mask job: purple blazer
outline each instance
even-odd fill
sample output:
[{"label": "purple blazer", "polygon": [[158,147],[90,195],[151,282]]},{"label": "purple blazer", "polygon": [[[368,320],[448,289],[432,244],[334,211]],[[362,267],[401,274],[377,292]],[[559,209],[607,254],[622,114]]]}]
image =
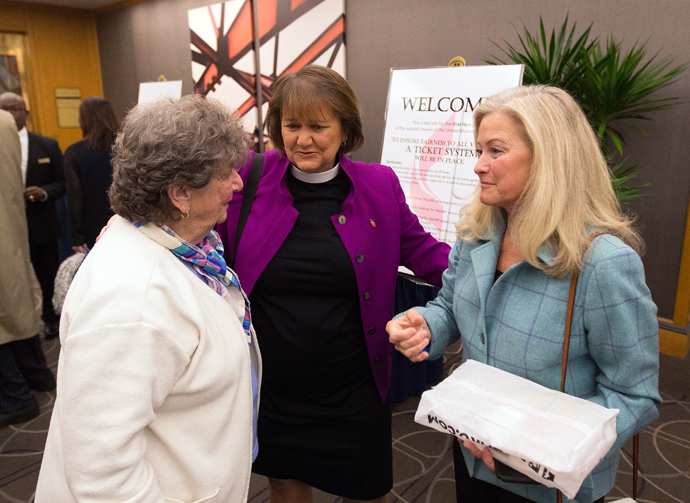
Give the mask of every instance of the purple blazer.
[{"label": "purple blazer", "polygon": [[[350,178],[350,192],[342,206],[342,211],[330,217],[352,261],[359,292],[363,330],[365,334],[371,367],[381,397],[385,401],[391,382],[391,348],[385,326],[394,314],[393,309],[398,266],[402,264],[431,284],[441,286],[443,273],[448,265],[449,245],[438,241],[425,231],[406,203],[404,193],[392,168],[378,164],[366,164],[341,157],[340,166]],[[265,154],[264,167],[253,205],[238,247],[234,268],[245,291],[249,294],[263,271],[289,234],[299,213],[292,207],[293,199],[287,187],[287,172],[290,162],[282,151],[274,150]],[[232,254],[243,193],[236,193],[229,205],[227,221],[217,227],[229,258]],[[246,181],[253,156],[240,172],[242,179]]]}]

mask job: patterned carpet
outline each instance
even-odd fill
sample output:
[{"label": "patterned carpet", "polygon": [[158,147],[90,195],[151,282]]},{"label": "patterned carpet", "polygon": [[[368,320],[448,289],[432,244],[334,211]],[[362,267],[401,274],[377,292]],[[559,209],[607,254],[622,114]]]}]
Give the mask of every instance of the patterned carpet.
[{"label": "patterned carpet", "polygon": [[[640,474],[637,502],[642,503],[690,503],[690,476],[689,472],[690,448],[690,356],[682,360],[661,354],[660,392],[665,403],[660,407],[660,418],[642,432],[640,444]],[[416,424],[413,419],[420,397],[412,397],[396,405],[393,414],[393,437],[394,487],[389,500],[393,503],[442,503],[455,501],[455,487],[452,456],[451,436]],[[607,502],[630,496],[632,491],[632,441],[624,449],[614,490],[606,498]],[[253,476],[249,499],[250,503],[264,503],[268,501],[266,482],[263,477]],[[452,345],[444,356],[444,375],[450,372],[459,364],[461,354]],[[339,498],[315,490],[314,503],[337,503]]]},{"label": "patterned carpet", "polygon": [[[641,436],[640,468],[641,469],[639,503],[690,503],[690,476],[687,471],[690,457],[690,358],[681,359],[661,355],[660,387],[664,403],[660,408],[660,418],[646,429]],[[455,489],[450,437],[414,423],[413,418],[419,398],[411,397],[395,406],[393,417],[394,457],[394,487],[390,497],[390,502],[411,503],[453,502]],[[41,406],[41,416],[27,423],[0,429],[0,503],[32,503],[55,392],[35,394]],[[623,456],[615,488],[605,501],[611,501],[631,494],[630,444],[623,449]],[[253,475],[249,497],[250,503],[264,503],[269,501],[265,478]],[[52,369],[56,370],[59,351],[59,341],[45,341],[43,345],[45,354]],[[444,357],[444,367],[446,374],[458,364],[461,355],[452,346]],[[315,503],[336,503],[340,498],[317,491],[314,496]]]},{"label": "patterned carpet", "polygon": [[[41,463],[41,460],[56,392],[34,392],[40,406],[41,414],[35,419],[26,423],[7,427],[0,429],[0,502],[24,503],[33,501],[33,497]],[[50,368],[55,372],[59,353],[59,340],[43,341],[43,349]]]}]

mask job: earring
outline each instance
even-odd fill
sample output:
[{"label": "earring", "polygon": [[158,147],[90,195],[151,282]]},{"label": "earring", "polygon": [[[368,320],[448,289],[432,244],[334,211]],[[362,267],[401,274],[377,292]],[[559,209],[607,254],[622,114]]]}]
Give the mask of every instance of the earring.
[{"label": "earring", "polygon": [[342,141],[340,145],[341,147],[345,147],[347,143],[345,142],[347,141]]},{"label": "earring", "polygon": [[189,217],[189,210],[187,210],[187,211],[181,214],[181,218],[184,219],[190,218]]}]

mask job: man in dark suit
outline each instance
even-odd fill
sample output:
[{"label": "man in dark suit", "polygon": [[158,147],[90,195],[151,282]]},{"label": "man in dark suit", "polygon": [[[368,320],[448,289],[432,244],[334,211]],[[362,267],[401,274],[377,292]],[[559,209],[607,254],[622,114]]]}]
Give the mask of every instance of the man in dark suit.
[{"label": "man in dark suit", "polygon": [[59,267],[58,244],[62,231],[54,202],[66,193],[62,154],[56,140],[26,131],[25,125],[29,112],[22,97],[14,93],[8,92],[0,95],[0,108],[11,113],[14,117],[22,146],[22,171],[24,179],[24,196],[29,235],[31,261],[43,293],[42,317],[45,324],[45,334],[47,339],[58,337],[59,317],[54,311],[52,303],[55,276]]}]

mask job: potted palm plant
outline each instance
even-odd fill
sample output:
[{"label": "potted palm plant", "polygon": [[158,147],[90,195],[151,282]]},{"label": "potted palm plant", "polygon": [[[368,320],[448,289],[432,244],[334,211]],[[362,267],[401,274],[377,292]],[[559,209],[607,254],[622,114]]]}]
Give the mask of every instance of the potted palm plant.
[{"label": "potted palm plant", "polygon": [[569,92],[583,109],[593,129],[598,133],[601,146],[611,171],[612,183],[621,202],[640,196],[645,185],[630,185],[636,173],[638,165],[627,165],[623,152],[624,141],[624,128],[643,131],[637,121],[653,120],[648,113],[668,109],[681,99],[677,97],[656,98],[651,95],[675,82],[687,68],[687,64],[674,66],[672,58],[658,59],[658,53],[649,57],[647,53],[647,43],[635,44],[626,51],[612,35],[605,42],[596,37],[590,39],[592,24],[580,35],[576,36],[576,22],[570,28],[567,15],[558,32],[554,29],[548,37],[541,17],[539,34],[534,35],[523,25],[524,34],[518,34],[519,47],[504,41],[505,47],[493,42],[502,53],[500,57],[493,57],[485,62],[492,64],[516,63],[525,65],[523,85],[538,83],[558,86]]}]

